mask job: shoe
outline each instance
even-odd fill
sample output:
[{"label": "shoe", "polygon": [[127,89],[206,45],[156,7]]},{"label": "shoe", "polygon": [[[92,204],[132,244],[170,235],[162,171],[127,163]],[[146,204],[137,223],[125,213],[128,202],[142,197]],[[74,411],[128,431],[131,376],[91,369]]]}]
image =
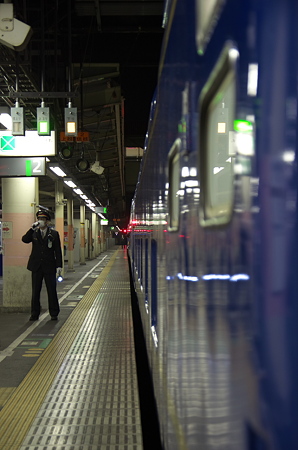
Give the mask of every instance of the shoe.
[{"label": "shoe", "polygon": [[56,320],[59,318],[56,316],[51,316],[51,320],[55,321]]},{"label": "shoe", "polygon": [[29,321],[37,321],[39,319],[38,316],[31,315],[29,319]]}]

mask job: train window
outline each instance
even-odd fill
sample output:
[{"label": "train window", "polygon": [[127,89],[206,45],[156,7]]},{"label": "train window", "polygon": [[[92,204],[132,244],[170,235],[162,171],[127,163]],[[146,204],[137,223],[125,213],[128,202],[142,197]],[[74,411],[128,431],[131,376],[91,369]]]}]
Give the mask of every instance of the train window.
[{"label": "train window", "polygon": [[225,0],[196,0],[196,38],[198,53],[202,54],[204,51],[206,45],[210,38],[212,32],[215,26],[222,7]]},{"label": "train window", "polygon": [[156,240],[153,239],[151,242],[151,327],[154,327],[156,332],[157,322],[157,277],[158,279],[157,270],[157,244]]},{"label": "train window", "polygon": [[230,45],[227,45],[203,89],[200,99],[200,142],[201,192],[202,196],[201,211],[201,225],[208,226],[225,224],[230,221],[233,208],[233,178],[234,170],[233,166],[234,154],[234,133],[233,128],[235,116],[236,92],[236,63],[238,55],[238,51]]},{"label": "train window", "polygon": [[181,140],[177,139],[173,145],[169,153],[168,160],[169,187],[168,192],[168,205],[169,219],[168,223],[169,231],[174,231],[178,230],[179,226],[179,205],[180,173],[179,156],[179,152],[181,144]]}]

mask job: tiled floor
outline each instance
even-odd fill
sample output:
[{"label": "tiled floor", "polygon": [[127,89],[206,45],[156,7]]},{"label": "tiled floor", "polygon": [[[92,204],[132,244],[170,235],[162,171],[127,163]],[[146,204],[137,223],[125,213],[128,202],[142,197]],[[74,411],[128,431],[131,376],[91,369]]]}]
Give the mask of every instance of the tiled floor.
[{"label": "tiled floor", "polygon": [[[46,369],[46,361],[51,366],[55,365],[62,351],[58,346],[65,347],[64,339],[68,336],[67,327],[71,327],[70,332],[78,321],[82,322],[63,358],[37,412],[32,419],[22,442],[14,447],[7,447],[7,450],[19,449],[26,450],[137,450],[143,449],[134,345],[128,265],[125,252],[118,251],[83,298],[70,316],[40,359],[42,366],[36,369],[36,376],[41,377]],[[1,418],[8,401],[0,413],[0,430],[1,428]],[[42,382],[36,389],[44,389]],[[34,373],[33,382],[29,385],[34,387]],[[44,379],[48,378],[45,372]]]}]

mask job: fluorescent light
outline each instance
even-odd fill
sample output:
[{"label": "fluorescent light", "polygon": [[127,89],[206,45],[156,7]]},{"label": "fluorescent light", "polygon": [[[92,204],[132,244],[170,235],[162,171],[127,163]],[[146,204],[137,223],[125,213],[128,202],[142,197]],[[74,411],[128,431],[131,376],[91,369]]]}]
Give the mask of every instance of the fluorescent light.
[{"label": "fluorescent light", "polygon": [[83,191],[81,189],[77,188],[78,189],[74,189],[74,192],[79,195],[83,195]]},{"label": "fluorescent light", "polygon": [[72,188],[76,188],[78,186],[71,180],[64,180],[64,183],[68,185],[68,186]]},{"label": "fluorescent light", "polygon": [[56,175],[61,177],[65,177],[67,176],[65,172],[58,166],[49,166],[49,167]]},{"label": "fluorescent light", "polygon": [[79,196],[81,197],[81,198],[85,200],[88,200],[88,197],[84,194]]},{"label": "fluorescent light", "polygon": [[6,129],[11,131],[12,129],[12,119],[10,115],[11,114],[5,113],[1,113],[0,116],[0,121],[6,128]]}]

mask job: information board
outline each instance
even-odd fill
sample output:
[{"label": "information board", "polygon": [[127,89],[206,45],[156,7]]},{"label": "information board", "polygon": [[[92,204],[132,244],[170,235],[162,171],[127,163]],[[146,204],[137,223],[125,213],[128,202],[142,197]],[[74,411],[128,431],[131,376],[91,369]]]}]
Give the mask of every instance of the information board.
[{"label": "information board", "polygon": [[54,156],[56,153],[56,141],[55,132],[51,131],[51,136],[39,136],[37,131],[26,131],[24,136],[12,136],[11,133],[6,130],[4,131],[0,131],[0,157],[22,157],[26,156],[33,157],[38,156]]}]

